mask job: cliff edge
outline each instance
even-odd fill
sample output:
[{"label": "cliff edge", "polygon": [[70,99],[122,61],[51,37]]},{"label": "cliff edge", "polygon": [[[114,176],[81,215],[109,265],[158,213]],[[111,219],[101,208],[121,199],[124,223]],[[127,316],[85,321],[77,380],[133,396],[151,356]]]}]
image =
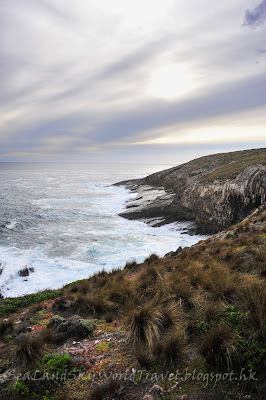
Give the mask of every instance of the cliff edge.
[{"label": "cliff edge", "polygon": [[202,157],[166,170],[155,173],[141,179],[118,182],[116,185],[123,185],[132,191],[137,193],[136,197],[128,201],[125,211],[119,215],[129,219],[141,219],[154,225],[160,225],[173,221],[195,221],[197,225],[196,232],[211,233],[218,231],[240,221],[248,215],[251,210],[265,203],[266,193],[266,149],[261,148],[227,153],[221,153]]}]

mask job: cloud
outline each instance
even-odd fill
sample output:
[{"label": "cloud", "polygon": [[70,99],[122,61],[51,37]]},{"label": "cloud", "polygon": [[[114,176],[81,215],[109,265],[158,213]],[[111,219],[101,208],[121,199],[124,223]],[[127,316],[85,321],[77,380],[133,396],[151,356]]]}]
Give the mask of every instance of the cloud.
[{"label": "cloud", "polygon": [[244,25],[254,27],[256,27],[262,24],[266,21],[266,0],[263,0],[259,5],[252,10],[247,10],[245,14],[244,21]]},{"label": "cloud", "polygon": [[[265,73],[264,56],[257,65],[254,61],[254,48],[263,47],[257,52],[264,55],[264,32],[258,28],[251,33],[239,27],[239,17],[243,11],[243,5],[237,0],[221,3],[208,0],[192,0],[188,3],[165,0],[164,4],[150,0],[116,0],[112,2],[92,0],[85,1],[79,0],[74,4],[72,0],[57,1],[13,0],[6,2],[0,0],[0,73],[2,80],[0,95],[0,137],[2,157],[27,157],[31,154],[53,158],[87,154],[112,151],[120,157],[121,149],[135,142],[143,142],[155,139],[158,128],[162,133],[170,126],[175,125],[177,130],[183,124],[194,126],[204,120],[260,107],[265,104]],[[195,77],[193,91],[181,93],[179,85],[188,76]],[[164,78],[173,89],[174,97],[165,99],[161,90],[152,91],[151,87],[165,88]],[[170,67],[178,73],[172,79],[157,73]],[[135,150],[140,153],[140,145]]]}]

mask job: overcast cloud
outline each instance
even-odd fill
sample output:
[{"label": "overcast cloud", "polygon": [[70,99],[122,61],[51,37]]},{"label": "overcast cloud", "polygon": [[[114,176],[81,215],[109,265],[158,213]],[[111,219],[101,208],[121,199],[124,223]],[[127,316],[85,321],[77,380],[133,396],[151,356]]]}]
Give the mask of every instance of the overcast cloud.
[{"label": "overcast cloud", "polygon": [[160,156],[172,164],[206,153],[265,146],[266,106],[266,79],[265,36],[266,2],[234,0],[221,3],[205,0],[155,2],[151,0],[115,0],[111,1],[81,0],[0,0],[0,161],[88,161],[155,162]]},{"label": "overcast cloud", "polygon": [[262,2],[253,9],[252,10],[248,10],[246,11],[244,25],[249,25],[255,27],[259,25],[264,23],[266,19],[266,0],[263,0]]}]

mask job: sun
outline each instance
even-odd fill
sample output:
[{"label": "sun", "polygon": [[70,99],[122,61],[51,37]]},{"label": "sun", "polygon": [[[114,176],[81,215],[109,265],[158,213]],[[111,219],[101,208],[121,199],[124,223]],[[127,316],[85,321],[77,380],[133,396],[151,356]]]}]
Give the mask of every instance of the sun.
[{"label": "sun", "polygon": [[152,72],[148,87],[148,92],[153,96],[165,99],[173,99],[183,97],[195,89],[197,85],[196,76],[191,72],[184,66],[176,64],[161,67],[153,72]]}]

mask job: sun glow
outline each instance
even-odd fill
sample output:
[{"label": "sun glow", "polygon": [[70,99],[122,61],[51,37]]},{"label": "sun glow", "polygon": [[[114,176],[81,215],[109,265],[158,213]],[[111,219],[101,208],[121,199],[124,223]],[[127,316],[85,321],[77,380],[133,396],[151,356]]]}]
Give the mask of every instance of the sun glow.
[{"label": "sun glow", "polygon": [[150,82],[148,88],[148,92],[154,96],[166,99],[174,99],[179,97],[183,97],[198,87],[195,75],[186,68],[185,66],[176,64],[166,66],[162,67],[152,73]]}]

